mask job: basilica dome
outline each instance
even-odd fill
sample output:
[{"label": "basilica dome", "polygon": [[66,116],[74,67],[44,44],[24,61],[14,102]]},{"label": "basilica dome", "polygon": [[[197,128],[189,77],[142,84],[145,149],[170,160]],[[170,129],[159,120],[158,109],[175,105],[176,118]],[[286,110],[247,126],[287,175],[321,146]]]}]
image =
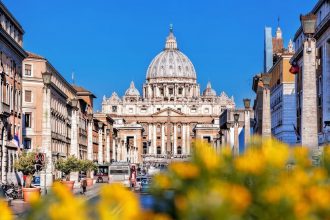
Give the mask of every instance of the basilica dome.
[{"label": "basilica dome", "polygon": [[125,95],[126,96],[140,96],[140,95],[139,91],[135,88],[134,82],[132,81],[129,88],[126,90]]},{"label": "basilica dome", "polygon": [[203,92],[203,96],[216,96],[216,92],[213,88],[212,90],[211,84],[212,83],[208,82],[207,87]]},{"label": "basilica dome", "polygon": [[176,39],[173,33],[173,29],[171,26],[169,35],[166,40],[165,49],[154,58],[148,68],[146,76],[147,80],[152,79],[156,79],[163,78],[163,79],[180,78],[191,79],[196,80],[196,74],[195,69],[190,59],[177,48],[177,44]]}]

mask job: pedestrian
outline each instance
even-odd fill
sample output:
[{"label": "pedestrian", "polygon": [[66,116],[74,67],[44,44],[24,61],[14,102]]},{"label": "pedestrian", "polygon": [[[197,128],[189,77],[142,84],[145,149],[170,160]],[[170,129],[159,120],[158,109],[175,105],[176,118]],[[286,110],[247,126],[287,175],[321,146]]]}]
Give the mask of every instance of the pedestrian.
[{"label": "pedestrian", "polygon": [[81,186],[82,190],[81,194],[85,195],[87,186],[87,182],[86,178],[83,178],[81,181]]}]

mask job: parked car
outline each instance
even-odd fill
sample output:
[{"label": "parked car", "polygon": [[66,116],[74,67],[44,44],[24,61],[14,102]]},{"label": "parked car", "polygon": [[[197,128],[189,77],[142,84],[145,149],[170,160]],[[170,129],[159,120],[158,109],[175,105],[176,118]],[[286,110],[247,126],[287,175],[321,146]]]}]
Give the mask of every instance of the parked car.
[{"label": "parked car", "polygon": [[149,192],[150,186],[150,178],[142,178],[141,181],[141,186],[140,191],[141,193],[145,193]]},{"label": "parked car", "polygon": [[147,180],[149,178],[146,176],[137,176],[136,181],[135,189],[133,190],[138,191],[142,190],[141,189],[141,183],[143,180]]}]

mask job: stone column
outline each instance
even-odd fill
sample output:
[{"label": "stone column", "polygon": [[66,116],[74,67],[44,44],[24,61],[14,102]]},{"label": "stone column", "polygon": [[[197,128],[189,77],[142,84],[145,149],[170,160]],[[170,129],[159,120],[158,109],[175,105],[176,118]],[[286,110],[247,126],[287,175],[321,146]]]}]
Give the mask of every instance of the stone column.
[{"label": "stone column", "polygon": [[[79,158],[79,153],[78,134],[78,127],[79,119],[78,108],[77,108],[74,106],[72,110],[72,119],[71,134],[71,138],[70,155],[78,158]],[[71,172],[70,175],[70,180],[75,182],[76,185],[78,182],[78,172]]]},{"label": "stone column", "polygon": [[264,83],[263,92],[262,113],[262,138],[270,138],[271,136],[271,120],[270,101],[270,91],[269,86],[270,76],[263,76],[263,85]]},{"label": "stone column", "polygon": [[40,183],[41,187],[44,191],[44,193],[47,193],[47,188],[48,190],[51,186],[53,182],[53,177],[52,170],[53,172],[52,153],[52,149],[51,144],[52,146],[51,133],[51,92],[49,87],[45,85],[43,89],[43,102],[42,129],[42,144],[43,148],[42,148],[44,155],[45,153],[46,163],[45,168],[42,172],[41,177],[41,181]]},{"label": "stone column", "polygon": [[187,137],[186,130],[186,125],[184,124],[182,124],[182,154],[185,155],[186,155],[186,135]]},{"label": "stone column", "polygon": [[88,132],[87,137],[88,141],[87,139],[87,159],[92,161],[93,159],[93,117],[94,116],[90,115],[88,120],[88,124],[87,131]]},{"label": "stone column", "polygon": [[235,156],[239,154],[239,149],[238,134],[238,123],[234,123],[234,154]]},{"label": "stone column", "polygon": [[246,109],[244,112],[244,143],[245,143],[244,147],[246,148],[248,145],[250,141],[250,109]]},{"label": "stone column", "polygon": [[106,131],[106,162],[109,163],[110,163],[110,129],[109,128],[105,129]]},{"label": "stone column", "polygon": [[165,154],[166,154],[165,145],[165,126],[163,123],[161,126],[161,141],[162,145],[161,146],[161,150],[162,152],[160,153]]},{"label": "stone column", "polygon": [[103,132],[102,130],[103,124],[104,123],[100,122],[98,124],[98,135],[99,133],[98,140],[99,140],[98,143],[98,162],[99,164],[103,164]]},{"label": "stone column", "polygon": [[174,126],[173,139],[173,155],[177,155],[177,124],[172,125]]},{"label": "stone column", "polygon": [[152,150],[153,142],[153,135],[152,128],[152,124],[148,124],[148,143],[147,141],[148,154],[152,154],[153,152],[152,153],[153,149]]},{"label": "stone column", "polygon": [[156,155],[157,153],[157,144],[156,140],[157,142],[156,128],[156,124],[153,124],[153,138],[152,142],[153,140],[152,146],[153,144],[152,148],[153,146],[153,154]]},{"label": "stone column", "polygon": [[187,148],[186,152],[189,156],[190,154],[190,147],[191,149],[190,142],[190,126],[191,125],[187,124]]},{"label": "stone column", "polygon": [[309,148],[314,148],[318,147],[318,141],[317,120],[316,85],[316,56],[315,58],[316,44],[315,39],[310,39],[310,41],[306,40],[304,43],[303,61],[302,86],[303,91],[302,98],[302,103],[301,134],[301,142],[302,146],[311,147]]},{"label": "stone column", "polygon": [[113,151],[112,156],[112,160],[115,161],[117,160],[116,155],[117,151],[116,153],[116,145],[117,145],[115,140],[113,137],[112,144],[113,142],[112,147],[112,153]]}]

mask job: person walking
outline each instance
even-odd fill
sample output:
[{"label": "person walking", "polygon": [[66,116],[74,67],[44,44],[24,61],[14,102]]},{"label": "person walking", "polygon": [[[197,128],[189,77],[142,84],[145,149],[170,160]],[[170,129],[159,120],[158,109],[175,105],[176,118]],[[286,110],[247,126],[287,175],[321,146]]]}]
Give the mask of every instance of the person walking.
[{"label": "person walking", "polygon": [[82,190],[81,194],[85,195],[87,186],[87,182],[86,178],[83,178],[81,181],[81,186]]}]

